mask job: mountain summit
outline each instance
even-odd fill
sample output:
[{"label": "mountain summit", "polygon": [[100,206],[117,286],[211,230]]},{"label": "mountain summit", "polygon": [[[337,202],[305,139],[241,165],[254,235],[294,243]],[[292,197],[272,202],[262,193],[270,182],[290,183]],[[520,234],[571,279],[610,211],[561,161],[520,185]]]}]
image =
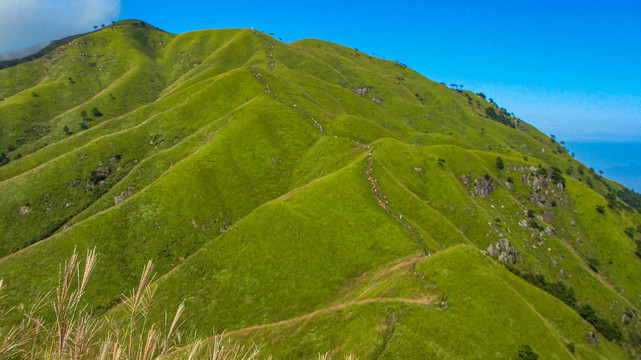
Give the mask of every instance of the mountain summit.
[{"label": "mountain summit", "polygon": [[4,304],[11,306],[28,303],[57,284],[58,266],[73,253],[95,248],[99,259],[84,297],[94,316],[107,318],[121,303],[121,295],[137,284],[141,268],[152,258],[155,264],[156,303],[150,308],[149,319],[161,322],[184,301],[187,329],[205,335],[225,330],[241,342],[263,344],[263,351],[277,358],[313,358],[319,353],[354,354],[359,358],[512,358],[537,354],[546,359],[632,358],[641,353],[641,281],[639,196],[582,165],[559,143],[479,94],[430,81],[400,63],[383,60],[349,48],[311,38],[286,45],[257,30],[207,30],[174,35],[137,20],[126,20],[75,38],[35,60],[0,70],[0,277],[6,281]]}]

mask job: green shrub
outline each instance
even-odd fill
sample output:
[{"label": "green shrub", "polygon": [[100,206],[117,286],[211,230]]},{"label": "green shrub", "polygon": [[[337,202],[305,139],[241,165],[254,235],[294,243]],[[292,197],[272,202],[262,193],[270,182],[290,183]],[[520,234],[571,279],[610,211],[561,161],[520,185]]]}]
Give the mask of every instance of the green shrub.
[{"label": "green shrub", "polygon": [[550,289],[551,289],[550,293],[561,300],[569,306],[575,308],[577,302],[574,291],[572,287],[567,287],[563,282],[559,281],[559,282],[549,284]]},{"label": "green shrub", "polygon": [[539,359],[539,355],[533,352],[533,351],[529,345],[521,345],[518,351],[518,358],[520,359],[535,360]]},{"label": "green shrub", "polygon": [[524,273],[521,277],[528,282],[533,285],[549,293],[559,299],[572,308],[576,308],[576,304],[577,302],[574,291],[572,287],[568,287],[562,282],[548,283],[543,275],[539,274],[528,273]]},{"label": "green shrub", "polygon": [[622,330],[618,324],[597,316],[596,321],[592,324],[598,331],[600,333],[607,339],[611,341],[615,340],[619,342],[623,341],[624,339]]},{"label": "green shrub", "polygon": [[618,197],[625,203],[629,206],[630,206],[638,210],[638,211],[641,210],[641,195],[637,193],[633,190],[626,188],[622,189],[624,190],[619,190],[617,193]]},{"label": "green shrub", "polygon": [[510,118],[506,116],[502,113],[501,114],[497,113],[494,107],[490,106],[486,108],[485,112],[487,117],[492,120],[496,121],[510,127],[515,128],[514,122]]},{"label": "green shrub", "polygon": [[500,158],[502,157],[497,157],[496,160],[496,165],[499,170],[503,170],[504,168],[504,164],[502,159]]},{"label": "green shrub", "polygon": [[573,342],[570,342],[566,343],[566,345],[567,349],[571,352],[570,353],[574,354],[575,352],[575,345]]},{"label": "green shrub", "polygon": [[108,173],[96,171],[92,171],[90,174],[88,179],[91,183],[96,184],[97,184],[101,181],[105,180],[107,178],[108,174]]},{"label": "green shrub", "polygon": [[578,310],[579,315],[586,320],[591,323],[596,320],[597,317],[596,312],[589,304],[583,304]]},{"label": "green shrub", "polygon": [[634,239],[635,228],[633,227],[626,227],[624,231],[627,236],[631,239]]},{"label": "green shrub", "polygon": [[579,315],[594,326],[596,330],[600,333],[607,339],[611,341],[616,340],[620,342],[624,339],[622,330],[618,324],[609,321],[605,319],[598,316],[593,308],[589,304],[585,304],[580,307],[578,311]]},{"label": "green shrub", "polygon": [[615,193],[611,192],[606,195],[606,198],[608,202],[608,206],[613,209],[619,208],[621,207],[621,203],[619,202]]},{"label": "green shrub", "polygon": [[529,225],[529,226],[535,230],[539,230],[540,231],[545,229],[536,221],[537,220],[532,219],[528,221]]},{"label": "green shrub", "polygon": [[522,277],[522,275],[521,271],[513,266],[509,263],[509,262],[505,264],[505,267],[511,272],[516,275],[520,277]]},{"label": "green shrub", "polygon": [[556,167],[552,167],[551,178],[553,183],[556,184],[560,183],[564,185],[565,187],[565,179],[563,176],[562,171],[560,168]]},{"label": "green shrub", "polygon": [[0,153],[0,166],[6,165],[10,160],[4,152]]},{"label": "green shrub", "polygon": [[587,257],[585,260],[590,268],[590,269],[596,273],[598,273],[598,268],[600,264],[598,260],[594,258]]}]

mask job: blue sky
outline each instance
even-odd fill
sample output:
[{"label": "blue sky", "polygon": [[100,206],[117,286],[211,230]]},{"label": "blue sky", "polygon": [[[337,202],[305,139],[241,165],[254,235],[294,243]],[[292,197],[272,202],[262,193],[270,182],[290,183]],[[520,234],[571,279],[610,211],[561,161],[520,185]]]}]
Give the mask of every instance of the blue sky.
[{"label": "blue sky", "polygon": [[509,1],[380,1],[265,1],[243,0],[232,1],[106,0],[0,0],[0,53],[67,35],[91,30],[93,26],[121,19],[136,18],[173,33],[205,29],[254,27],[289,42],[305,38],[316,38],[341,44],[377,56],[400,61],[432,80],[439,82],[463,84],[465,89],[486,94],[499,104],[547,134],[555,134],[557,139],[574,143],[597,142],[641,142],[641,0],[614,1],[531,1],[527,0]]}]

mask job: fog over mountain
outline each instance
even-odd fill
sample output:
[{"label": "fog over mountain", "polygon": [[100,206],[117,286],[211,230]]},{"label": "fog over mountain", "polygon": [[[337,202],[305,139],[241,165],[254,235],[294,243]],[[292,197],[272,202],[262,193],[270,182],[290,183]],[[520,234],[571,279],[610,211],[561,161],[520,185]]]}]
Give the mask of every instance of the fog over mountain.
[{"label": "fog over mountain", "polygon": [[120,0],[0,0],[0,51],[0,55],[17,51],[21,54],[24,49],[31,49],[37,45],[74,34],[87,32],[95,26],[99,26],[103,24],[109,24],[112,20],[116,20],[120,13]]}]

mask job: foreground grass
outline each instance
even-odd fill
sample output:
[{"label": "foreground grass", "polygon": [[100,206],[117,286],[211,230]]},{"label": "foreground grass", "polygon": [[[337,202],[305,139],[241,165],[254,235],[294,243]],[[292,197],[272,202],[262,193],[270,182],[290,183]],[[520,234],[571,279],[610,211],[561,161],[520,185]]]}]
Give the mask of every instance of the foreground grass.
[{"label": "foreground grass", "polygon": [[[180,304],[172,317],[166,317],[163,323],[149,322],[147,316],[154,299],[156,288],[154,281],[154,266],[151,260],[143,267],[138,286],[122,299],[121,315],[108,317],[95,317],[89,312],[83,298],[97,259],[95,250],[87,251],[84,264],[74,250],[69,260],[60,266],[57,287],[49,293],[42,296],[29,307],[20,306],[8,309],[0,308],[0,359],[65,359],[138,360],[172,358],[179,357],[185,359],[237,359],[248,360],[265,358],[257,345],[245,346],[230,340],[224,332],[205,341],[195,340],[195,334],[188,335],[181,332],[184,303]],[[17,325],[9,326],[3,321],[8,312],[18,312],[23,320]],[[53,312],[56,321],[48,322],[39,315],[43,311]],[[328,352],[318,355],[318,359],[330,359]],[[180,348],[176,345],[187,340],[190,346]],[[4,280],[0,278],[0,296],[4,287]],[[348,354],[347,359],[354,358]]]}]

